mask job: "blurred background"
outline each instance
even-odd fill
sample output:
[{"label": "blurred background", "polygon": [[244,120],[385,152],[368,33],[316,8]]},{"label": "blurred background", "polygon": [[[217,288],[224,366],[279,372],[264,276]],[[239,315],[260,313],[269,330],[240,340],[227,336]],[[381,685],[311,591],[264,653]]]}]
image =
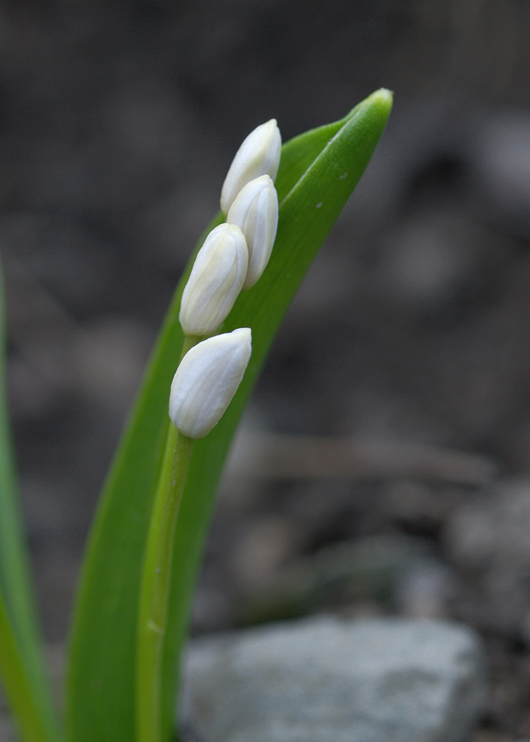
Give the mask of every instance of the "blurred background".
[{"label": "blurred background", "polygon": [[217,210],[221,184],[232,157],[245,135],[260,122],[277,117],[284,140],[343,115],[380,85],[395,91],[395,110],[374,159],[292,306],[251,404],[220,497],[195,607],[194,632],[219,631],[260,621],[332,610],[347,615],[392,614],[441,617],[465,622],[481,632],[487,647],[492,682],[480,740],[500,740],[530,734],[530,371],[530,3],[525,0],[333,0],[324,4],[313,0],[137,0],[4,0],[0,7],[0,240],[7,285],[9,326],[9,388],[24,504],[47,639],[52,646],[63,643],[82,549],[102,481],[174,287],[199,235]]}]

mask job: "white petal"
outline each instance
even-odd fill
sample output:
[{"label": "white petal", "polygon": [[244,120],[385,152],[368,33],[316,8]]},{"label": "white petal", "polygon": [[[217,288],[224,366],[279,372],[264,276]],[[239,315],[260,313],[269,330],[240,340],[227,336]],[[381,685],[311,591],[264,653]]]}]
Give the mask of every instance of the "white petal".
[{"label": "white petal", "polygon": [[227,222],[239,226],[244,233],[247,243],[249,255],[247,275],[242,288],[247,289],[254,285],[262,274],[269,260],[276,235],[278,220],[278,200],[277,193],[272,180],[269,175],[263,175],[247,183],[239,193],[229,210],[227,217]]},{"label": "white petal", "polygon": [[203,438],[216,425],[226,410],[242,379],[251,355],[251,329],[241,328],[232,332],[211,337],[197,344],[183,358],[175,374],[171,387],[169,406],[169,414],[173,423],[181,433],[191,438]]},{"label": "white petal", "polygon": [[232,162],[223,185],[221,195],[221,210],[226,214],[241,189],[250,181],[264,174],[268,174],[273,180],[276,176],[281,154],[281,135],[275,118],[259,126],[248,135],[241,145]]},{"label": "white petal", "polygon": [[221,224],[209,234],[198,253],[182,296],[179,318],[185,334],[204,336],[214,333],[229,313],[241,290],[246,277],[248,265],[248,250],[245,238],[240,228],[235,225]]}]

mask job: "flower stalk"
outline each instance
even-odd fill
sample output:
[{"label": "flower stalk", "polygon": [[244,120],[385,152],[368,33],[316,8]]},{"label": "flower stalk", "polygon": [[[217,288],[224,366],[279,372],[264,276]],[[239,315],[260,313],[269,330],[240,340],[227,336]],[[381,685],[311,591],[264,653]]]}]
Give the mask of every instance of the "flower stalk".
[{"label": "flower stalk", "polygon": [[223,416],[241,382],[251,356],[251,331],[249,327],[236,329],[229,333],[214,335],[230,311],[243,288],[249,288],[258,280],[268,261],[276,233],[278,217],[278,200],[272,179],[278,168],[281,146],[281,138],[275,119],[253,131],[242,144],[227,175],[221,200],[229,214],[227,222],[213,229],[199,251],[182,295],[179,319],[185,334],[183,352],[171,386],[169,402],[170,427],[147,534],[140,590],[137,631],[136,677],[136,742],[162,742],[163,668],[163,652],[167,626],[175,532],[195,440],[206,436]]},{"label": "flower stalk", "polygon": [[170,426],[161,473],[160,484],[155,496],[154,505],[148,533],[140,594],[137,657],[137,728],[136,733],[138,742],[161,742],[162,674],[162,653],[167,626],[168,606],[175,529],[192,453],[194,440],[177,432],[175,427]]}]

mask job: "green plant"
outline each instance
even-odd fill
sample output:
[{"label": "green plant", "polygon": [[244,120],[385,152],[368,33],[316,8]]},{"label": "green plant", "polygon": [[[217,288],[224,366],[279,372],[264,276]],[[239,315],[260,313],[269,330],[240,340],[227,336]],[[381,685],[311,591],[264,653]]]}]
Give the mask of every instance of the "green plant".
[{"label": "green plant", "polygon": [[[219,476],[239,419],[250,395],[278,327],[304,275],[366,167],[387,122],[392,102],[390,92],[381,89],[367,98],[340,121],[306,132],[283,145],[276,183],[279,205],[279,220],[275,246],[267,266],[238,268],[238,289],[227,305],[216,306],[213,321],[197,296],[191,312],[182,311],[181,318],[188,331],[185,337],[179,318],[182,293],[190,275],[195,254],[179,284],[165,320],[143,384],[105,484],[88,543],[74,613],[69,647],[64,722],[56,722],[42,660],[23,529],[19,510],[5,399],[0,399],[0,672],[23,742],[95,742],[168,741],[172,739],[180,653],[187,634],[190,604]],[[168,395],[172,378],[182,356],[206,336],[219,332],[230,333],[245,327],[252,333],[252,354],[240,384],[231,385],[232,402],[210,433],[204,426],[179,435],[168,417]],[[165,585],[152,604],[149,584],[150,560],[158,560],[155,545],[160,543],[160,509],[165,501],[174,516],[174,530],[164,537],[172,548],[164,552]],[[222,205],[234,223],[247,230],[245,206],[231,204],[246,180],[262,174],[250,171],[230,176],[238,182],[233,194],[223,190]],[[137,629],[156,604],[162,606],[163,621],[157,627],[156,649],[153,655]],[[137,698],[154,698],[152,709],[138,713]],[[221,212],[207,229],[206,236],[226,219]],[[0,357],[0,391],[4,386],[4,367]],[[239,365],[234,380],[239,379],[245,367]],[[0,315],[0,343],[4,334],[3,319]],[[198,315],[205,324],[193,325]],[[205,434],[196,441],[189,434]],[[183,419],[189,420],[189,410],[184,409]],[[168,493],[176,495],[169,506]],[[238,293],[243,284],[250,290]]]}]

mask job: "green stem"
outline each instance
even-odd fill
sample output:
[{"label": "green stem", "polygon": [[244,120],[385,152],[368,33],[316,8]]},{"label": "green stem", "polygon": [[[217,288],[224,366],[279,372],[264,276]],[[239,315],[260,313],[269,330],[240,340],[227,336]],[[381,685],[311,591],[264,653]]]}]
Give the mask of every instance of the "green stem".
[{"label": "green stem", "polygon": [[17,722],[22,740],[26,742],[50,742],[56,739],[56,734],[52,721],[43,715],[40,702],[36,695],[34,686],[28,674],[26,665],[10,621],[2,595],[0,595],[0,666],[2,673],[3,686]]},{"label": "green stem", "polygon": [[[162,667],[163,649],[167,625],[168,603],[171,584],[174,538],[179,509],[187,477],[194,441],[178,432],[174,426],[170,425],[158,486],[155,496],[147,537],[139,601],[136,682],[136,742],[161,742]],[[186,337],[181,358],[200,338]]]},{"label": "green stem", "polygon": [[175,528],[181,499],[185,484],[194,440],[180,434],[171,426],[167,442],[159,488],[156,494],[153,513],[148,533],[140,596],[138,632],[137,665],[137,742],[160,742],[161,724],[160,725],[162,651],[167,625],[168,599],[171,581],[171,569]]}]

